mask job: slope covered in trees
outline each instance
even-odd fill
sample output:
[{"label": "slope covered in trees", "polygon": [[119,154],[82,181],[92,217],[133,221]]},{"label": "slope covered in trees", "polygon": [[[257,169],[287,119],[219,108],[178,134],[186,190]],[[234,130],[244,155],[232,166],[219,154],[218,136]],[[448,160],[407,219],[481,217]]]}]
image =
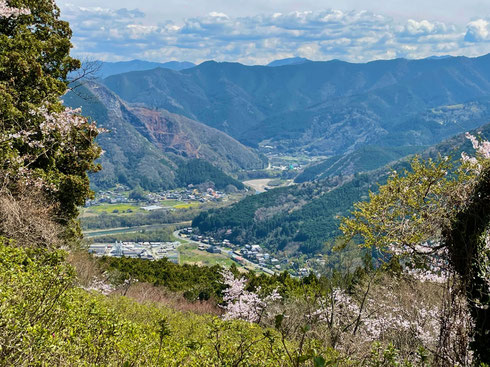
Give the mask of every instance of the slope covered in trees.
[{"label": "slope covered in trees", "polygon": [[[97,142],[106,153],[98,160],[104,169],[91,177],[93,187],[97,189],[113,187],[117,182],[133,188],[139,186],[152,191],[171,188],[192,183],[201,183],[207,181],[209,175],[199,178],[195,174],[189,182],[177,176],[178,166],[186,167],[186,161],[199,158],[213,163],[209,167],[217,178],[226,176],[220,169],[230,173],[238,170],[260,168],[264,165],[263,159],[250,149],[245,147],[225,134],[190,119],[163,111],[154,111],[143,108],[131,108],[113,93],[103,86],[95,83],[86,83],[63,97],[64,103],[73,107],[81,107],[84,115],[89,116],[108,131],[98,137]],[[232,177],[226,179],[232,182]]]},{"label": "slope covered in trees", "polygon": [[177,172],[178,183],[182,186],[186,186],[190,184],[197,185],[206,182],[213,182],[216,189],[223,190],[229,185],[235,186],[236,188],[241,190],[244,189],[244,185],[240,182],[226,175],[221,171],[206,161],[197,159],[193,159],[180,165]]},{"label": "slope covered in trees", "polygon": [[353,152],[338,156],[331,157],[320,163],[305,168],[294,180],[297,183],[316,180],[334,176],[345,175],[370,171],[383,167],[389,163],[400,159],[406,156],[424,151],[424,147],[420,146],[391,147],[369,146],[363,146]]},{"label": "slope covered in trees", "polygon": [[[392,169],[398,171],[408,168],[408,159],[403,159],[386,167],[365,173],[342,177],[332,177],[316,181],[311,183],[307,182],[296,186],[270,190],[265,193],[249,197],[230,207],[202,213],[194,219],[193,224],[205,233],[210,232],[223,237],[229,229],[232,233],[225,236],[231,240],[240,243],[261,243],[273,251],[299,252],[311,255],[320,252],[328,251],[334,238],[340,234],[338,227],[340,223],[338,217],[349,213],[355,202],[367,199],[370,190],[376,191],[379,185],[385,183]],[[464,136],[460,135],[425,151],[421,155],[425,158],[431,157],[435,158],[439,155],[449,155],[456,159],[460,156],[462,151],[472,152],[471,145]],[[486,125],[479,129],[483,137],[490,136],[490,125]],[[320,171],[319,176],[324,173]]]}]

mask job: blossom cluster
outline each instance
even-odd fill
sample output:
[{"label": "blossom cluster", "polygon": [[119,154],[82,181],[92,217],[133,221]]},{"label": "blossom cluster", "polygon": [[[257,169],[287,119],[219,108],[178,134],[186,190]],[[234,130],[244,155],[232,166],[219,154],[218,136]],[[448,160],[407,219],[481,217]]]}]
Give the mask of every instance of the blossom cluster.
[{"label": "blossom cluster", "polygon": [[[81,109],[65,108],[62,112],[50,111],[46,105],[30,112],[30,119],[25,123],[26,129],[0,133],[0,144],[4,146],[4,152],[11,152],[7,156],[3,157],[6,167],[10,167],[17,177],[28,183],[38,186],[43,185],[29,167],[41,156],[57,156],[66,152],[77,155],[77,147],[82,136],[91,141],[98,134],[106,130],[97,127],[95,122],[90,122],[81,115]],[[20,145],[30,149],[17,149]],[[20,150],[24,153],[19,154]]]},{"label": "blossom cluster", "polygon": [[0,18],[15,18],[22,15],[28,15],[31,13],[29,9],[23,8],[22,9],[18,8],[10,7],[5,0],[0,0]]},{"label": "blossom cluster", "polygon": [[409,302],[405,302],[396,291],[388,287],[383,289],[383,294],[369,296],[363,300],[359,300],[338,288],[332,290],[331,294],[319,302],[319,307],[309,318],[327,325],[331,332],[340,335],[338,348],[349,348],[352,335],[356,334],[356,343],[364,343],[369,344],[376,341],[393,338],[394,334],[400,337],[404,335],[408,339],[417,341],[426,347],[434,348],[437,342],[440,328],[440,308],[414,296]]},{"label": "blossom cluster", "polygon": [[479,174],[481,171],[481,165],[479,159],[490,159],[490,141],[480,141],[474,136],[467,132],[465,135],[467,139],[471,141],[472,145],[476,152],[477,157],[471,157],[464,152],[461,154],[461,158],[462,162],[468,164]]},{"label": "blossom cluster", "polygon": [[115,290],[114,286],[98,278],[94,278],[90,284],[90,285],[86,287],[82,287],[82,290],[83,289],[90,292],[91,291],[100,293],[104,295],[108,295],[114,291]]},{"label": "blossom cluster", "polygon": [[224,309],[225,313],[223,317],[225,320],[238,319],[244,320],[250,322],[259,322],[264,312],[270,304],[281,299],[281,297],[276,290],[273,291],[268,295],[264,297],[259,296],[260,290],[260,286],[255,293],[245,289],[246,285],[246,279],[242,277],[237,279],[230,271],[223,271],[222,273],[223,279],[223,283],[228,286],[223,293],[223,300],[225,303]]}]

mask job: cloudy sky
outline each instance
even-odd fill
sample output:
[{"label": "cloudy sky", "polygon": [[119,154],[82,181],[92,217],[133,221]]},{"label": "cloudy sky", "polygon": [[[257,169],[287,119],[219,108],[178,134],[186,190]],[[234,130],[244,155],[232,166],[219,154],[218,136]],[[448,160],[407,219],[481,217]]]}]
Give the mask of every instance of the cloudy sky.
[{"label": "cloudy sky", "polygon": [[64,19],[70,21],[74,33],[75,55],[82,58],[112,61],[139,59],[164,62],[173,60],[199,62],[212,59],[219,61],[236,61],[248,64],[264,64],[276,59],[299,56],[315,60],[339,59],[354,62],[362,62],[400,57],[421,58],[436,55],[454,55],[477,56],[490,53],[490,0],[484,0],[311,0],[141,0],[57,0]]}]

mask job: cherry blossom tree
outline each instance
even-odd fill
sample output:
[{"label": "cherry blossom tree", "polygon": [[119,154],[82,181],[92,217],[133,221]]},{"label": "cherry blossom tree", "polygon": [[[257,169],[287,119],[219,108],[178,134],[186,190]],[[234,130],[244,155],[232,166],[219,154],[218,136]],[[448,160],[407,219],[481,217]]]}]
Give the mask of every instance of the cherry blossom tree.
[{"label": "cherry blossom tree", "polygon": [[0,17],[3,18],[15,18],[22,15],[28,15],[30,14],[30,10],[26,8],[18,8],[9,6],[6,1],[2,0],[1,2],[0,0]]},{"label": "cherry blossom tree", "polygon": [[467,133],[467,137],[472,143],[477,156],[471,157],[464,152],[459,162],[454,163],[447,157],[435,161],[431,160],[423,161],[416,157],[412,162],[411,170],[401,173],[393,172],[386,185],[381,186],[378,193],[370,193],[369,201],[357,203],[351,217],[342,218],[341,229],[348,240],[356,237],[361,238],[365,247],[376,247],[386,253],[391,253],[402,258],[404,262],[416,263],[437,276],[453,273],[457,274],[473,323],[473,340],[471,344],[477,362],[490,363],[490,256],[489,245],[490,205],[490,142],[481,140]]},{"label": "cherry blossom tree", "polygon": [[223,317],[225,320],[238,319],[256,323],[260,322],[264,313],[272,303],[281,299],[281,297],[276,290],[265,296],[260,296],[260,287],[254,292],[245,290],[247,281],[245,277],[237,278],[230,271],[226,270],[221,273],[223,277],[223,284],[228,287],[223,292],[223,300],[225,303],[224,309],[225,313]]}]

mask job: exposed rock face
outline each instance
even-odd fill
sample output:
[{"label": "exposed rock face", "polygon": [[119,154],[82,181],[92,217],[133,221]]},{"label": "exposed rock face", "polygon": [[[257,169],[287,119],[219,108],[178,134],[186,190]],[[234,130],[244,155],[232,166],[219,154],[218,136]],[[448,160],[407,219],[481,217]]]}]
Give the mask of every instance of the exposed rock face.
[{"label": "exposed rock face", "polygon": [[183,157],[204,159],[229,172],[241,169],[248,169],[261,168],[263,163],[255,152],[224,133],[193,120],[177,114],[174,114],[164,110],[158,111],[140,107],[131,108],[131,112],[135,114],[144,124],[152,142],[163,151],[173,153]]},{"label": "exposed rock face", "polygon": [[193,68],[180,71],[162,69],[113,75],[102,82],[127,101],[151,108],[163,109],[201,122],[226,133],[247,145],[254,146],[260,144],[276,146],[280,151],[309,153],[315,155],[338,155],[353,151],[365,145],[391,146],[432,145],[454,135],[481,125],[480,116],[468,107],[453,113],[463,127],[439,120],[438,110],[449,117],[450,109],[469,102],[477,103],[483,98],[490,99],[490,54],[476,58],[455,57],[440,59],[412,60],[401,59],[354,64],[334,60],[327,62],[307,62],[277,67],[247,66],[236,63],[205,62]]}]

